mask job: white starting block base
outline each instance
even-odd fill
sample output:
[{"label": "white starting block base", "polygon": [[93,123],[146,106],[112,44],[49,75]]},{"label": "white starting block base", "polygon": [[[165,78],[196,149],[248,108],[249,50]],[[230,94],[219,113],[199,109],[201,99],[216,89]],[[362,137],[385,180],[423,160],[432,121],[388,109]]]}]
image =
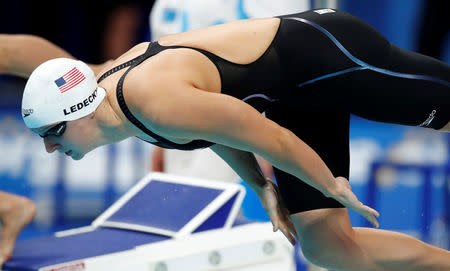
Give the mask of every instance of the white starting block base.
[{"label": "white starting block base", "polygon": [[238,226],[230,230],[215,230],[202,232],[186,237],[139,246],[134,249],[111,254],[84,259],[46,267],[38,270],[49,271],[102,270],[121,271],[125,270],[142,271],[200,271],[204,270],[239,271],[271,271],[275,270],[286,271],[296,271],[293,253],[293,248],[281,233],[273,233],[271,223],[252,223]]},{"label": "white starting block base", "polygon": [[280,232],[273,233],[271,223],[264,223],[235,220],[245,192],[242,186],[235,184],[207,181],[155,173],[147,176],[94,221],[91,226],[57,233],[51,237],[24,241],[17,244],[12,259],[4,264],[4,270],[78,271],[85,270],[92,271],[96,270],[171,271],[233,270],[244,271],[295,271],[294,249]]}]

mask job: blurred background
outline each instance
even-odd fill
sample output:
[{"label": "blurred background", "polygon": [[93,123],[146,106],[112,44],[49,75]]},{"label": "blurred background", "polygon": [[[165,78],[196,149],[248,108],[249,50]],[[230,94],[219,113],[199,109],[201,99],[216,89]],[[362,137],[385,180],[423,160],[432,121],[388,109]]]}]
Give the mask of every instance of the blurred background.
[{"label": "blurred background", "polygon": [[[41,36],[63,48],[77,58],[90,63],[100,63],[117,57],[138,42],[153,40],[162,35],[239,19],[295,13],[312,8],[333,7],[349,12],[363,19],[382,33],[397,46],[435,57],[450,64],[450,21],[445,13],[444,0],[396,0],[361,1],[355,0],[317,1],[231,0],[156,0],[110,1],[106,4],[95,1],[38,1],[16,0],[2,2],[0,21],[0,33],[18,34],[23,33]],[[155,164],[154,147],[136,139],[130,139],[111,146],[102,147],[90,153],[82,161],[73,161],[60,153],[46,154],[41,138],[28,132],[22,121],[20,113],[21,94],[26,80],[17,77],[0,75],[0,190],[28,197],[36,203],[38,211],[36,217],[20,236],[21,240],[51,233],[55,231],[89,224],[100,213],[150,170],[167,170],[170,164]],[[404,232],[441,247],[450,249],[450,206],[449,135],[429,130],[403,126],[382,124],[352,117],[350,132],[351,152],[351,167],[350,182],[360,200],[380,211],[380,228]],[[249,219],[268,220],[252,191],[248,191],[242,210],[242,216]],[[166,154],[165,158],[178,157],[177,167],[185,173],[192,157],[184,157],[180,154]],[[208,166],[206,160],[196,160],[195,170],[214,172],[216,168]],[[352,226],[367,226],[361,217],[351,214]],[[240,182],[236,176],[224,174],[227,180]]]}]

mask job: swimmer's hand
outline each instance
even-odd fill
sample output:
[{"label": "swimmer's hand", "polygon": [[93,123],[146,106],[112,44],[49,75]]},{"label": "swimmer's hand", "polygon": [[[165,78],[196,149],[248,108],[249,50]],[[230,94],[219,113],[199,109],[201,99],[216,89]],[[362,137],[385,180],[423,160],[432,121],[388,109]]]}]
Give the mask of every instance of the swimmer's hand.
[{"label": "swimmer's hand", "polygon": [[347,179],[343,177],[336,177],[335,180],[337,185],[335,190],[333,194],[328,195],[338,201],[345,206],[350,209],[358,213],[367,219],[374,227],[379,228],[379,223],[375,217],[379,217],[379,213],[375,210],[367,206],[360,202],[356,196],[352,191],[351,187]]},{"label": "swimmer's hand", "polygon": [[266,178],[267,182],[264,186],[260,194],[258,195],[264,208],[270,219],[273,225],[273,231],[275,232],[279,229],[293,246],[296,244],[295,237],[297,233],[293,224],[289,219],[290,214],[284,204],[282,199],[278,188],[274,182],[270,179]]}]

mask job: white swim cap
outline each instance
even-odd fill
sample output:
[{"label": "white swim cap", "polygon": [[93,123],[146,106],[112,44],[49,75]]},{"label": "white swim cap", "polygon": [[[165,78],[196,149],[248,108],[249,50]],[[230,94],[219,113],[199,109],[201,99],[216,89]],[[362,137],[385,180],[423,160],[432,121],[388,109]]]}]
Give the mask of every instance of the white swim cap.
[{"label": "white swim cap", "polygon": [[106,95],[106,91],[102,88],[98,87],[95,75],[92,69],[86,64],[81,61],[74,60],[66,58],[56,58],[43,63],[33,71],[26,84],[22,101],[22,116],[25,123],[28,128],[37,128],[58,122],[75,120],[86,116],[94,111],[102,101]]}]

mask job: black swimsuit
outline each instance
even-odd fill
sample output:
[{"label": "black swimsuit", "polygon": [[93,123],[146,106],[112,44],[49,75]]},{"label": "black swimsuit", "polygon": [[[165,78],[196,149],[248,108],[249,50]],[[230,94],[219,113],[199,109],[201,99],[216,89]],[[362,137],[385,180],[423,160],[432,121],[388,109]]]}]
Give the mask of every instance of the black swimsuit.
[{"label": "black swimsuit", "polygon": [[[432,58],[398,48],[365,22],[345,12],[326,9],[282,16],[279,28],[274,39],[264,54],[256,61],[247,65],[235,64],[204,50],[182,46],[161,46],[157,42],[151,43],[144,54],[110,70],[101,77],[99,81],[122,68],[129,67],[119,80],[117,87],[118,102],[126,117],[140,129],[159,142],[153,144],[166,148],[189,150],[212,146],[211,142],[196,140],[186,144],[176,144],[150,131],[132,115],[123,98],[122,87],[124,79],[129,71],[150,57],[166,49],[189,48],[204,54],[215,64],[220,74],[222,88],[221,93],[243,100],[280,125],[290,130],[315,150],[325,162],[335,176],[349,177],[349,122],[351,113],[371,120],[440,129],[450,120],[450,70],[448,65]],[[283,197],[289,210],[294,213],[322,208],[337,208],[343,206],[332,199],[324,197],[320,192],[302,182],[295,177],[275,168],[275,175]]]},{"label": "black swimsuit", "polygon": [[[271,45],[269,49],[256,61],[250,64],[246,65],[235,64],[206,51],[200,49],[182,46],[162,46],[157,42],[151,42],[145,53],[133,59],[111,69],[101,76],[98,81],[98,83],[110,75],[124,68],[129,67],[127,71],[121,76],[117,86],[117,100],[125,116],[136,126],[150,136],[159,141],[150,143],[165,148],[185,150],[191,150],[208,147],[214,144],[203,140],[195,140],[186,144],[178,144],[168,140],[156,134],[145,127],[129,110],[123,96],[123,82],[128,72],[150,57],[166,49],[189,48],[200,52],[209,58],[216,66],[220,74],[223,94],[227,94],[241,99],[249,103],[261,112],[265,109],[263,105],[269,98],[265,95],[269,90],[280,82],[279,64],[277,54]],[[253,93],[252,89],[259,89],[261,93]]]}]

